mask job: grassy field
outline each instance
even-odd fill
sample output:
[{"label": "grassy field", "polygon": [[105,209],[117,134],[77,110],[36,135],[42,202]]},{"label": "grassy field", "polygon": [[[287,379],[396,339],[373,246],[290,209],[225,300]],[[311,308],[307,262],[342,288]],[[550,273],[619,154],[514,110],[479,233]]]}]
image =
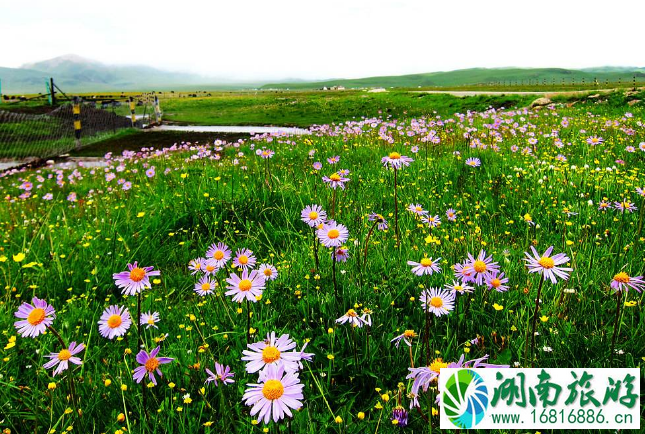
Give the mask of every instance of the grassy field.
[{"label": "grassy field", "polygon": [[[525,367],[642,367],[645,360],[645,322],[642,291],[614,291],[614,284],[637,281],[645,269],[644,198],[645,137],[642,108],[622,106],[611,100],[550,109],[421,116],[410,110],[401,120],[372,118],[314,129],[309,136],[255,138],[229,147],[221,143],[181,144],[110,159],[106,168],[44,169],[0,177],[4,206],[0,208],[0,271],[5,289],[0,305],[1,352],[0,427],[15,432],[177,433],[182,432],[324,432],[350,433],[402,431],[391,422],[397,405],[409,411],[406,432],[438,432],[435,382],[424,393],[409,376],[411,365],[431,371],[458,360],[486,357],[489,363]],[[304,344],[311,357],[296,368],[303,395],[290,418],[265,425],[242,397],[259,375],[241,359],[249,343],[262,342],[272,331],[295,340],[298,359]],[[47,301],[56,311],[47,333],[25,338],[16,328],[14,313],[34,297]],[[239,249],[250,248],[258,263],[274,265],[276,279],[250,278],[208,248],[215,243],[227,244],[235,257]],[[566,280],[551,281],[527,270],[524,253],[534,248],[543,256],[552,245],[554,254],[565,254]],[[304,208],[316,203],[349,232],[334,239],[328,221],[318,235],[300,217]],[[478,268],[486,279],[473,282],[458,269],[484,249],[508,279],[506,284],[493,267]],[[83,362],[54,375],[47,356],[73,343],[85,344],[76,355]],[[160,374],[138,383],[132,373],[147,359],[135,358],[141,347],[149,352],[160,346]],[[447,315],[438,316],[421,308],[422,290],[446,287]],[[124,294],[112,275],[122,272],[139,283],[151,269],[127,271],[134,262],[161,272],[149,276],[149,286]],[[119,324],[103,310],[113,305],[127,307],[133,322],[120,336],[107,339],[99,329],[118,330]],[[234,384],[204,383],[217,362],[232,368]],[[383,156],[399,162],[398,154],[413,158],[410,165],[395,171],[382,167]],[[210,121],[205,101],[196,101],[189,122]],[[343,170],[348,179],[344,189],[333,189],[323,178]],[[407,261],[440,267],[430,274],[416,276]],[[188,264],[209,255],[212,271],[192,271]],[[406,330],[416,331],[410,347],[390,342]],[[253,295],[240,304],[226,293],[231,288]],[[411,203],[427,210],[428,221],[407,209]],[[139,327],[140,314],[158,312],[158,321],[145,319]],[[275,351],[261,355],[267,364],[280,359]],[[264,290],[237,283],[239,275]],[[321,242],[342,242],[343,249],[325,247]],[[337,322],[342,317],[354,319],[358,327]],[[379,110],[376,98],[362,110]],[[416,391],[420,409],[410,408]],[[112,324],[98,326],[102,316]],[[29,321],[45,321],[35,313]]]},{"label": "grassy field", "polygon": [[[376,116],[397,118],[435,115],[444,116],[490,109],[526,107],[535,99],[537,95],[485,95],[458,97],[445,94],[412,93],[403,89],[380,93],[369,93],[362,91],[273,91],[251,92],[208,92],[189,94],[176,94],[171,98],[161,95],[161,107],[166,122],[197,125],[273,125],[306,127]],[[0,158],[18,158],[33,155],[51,155],[53,147],[69,149],[73,139],[71,135],[60,143],[45,143],[48,130],[58,130],[52,125],[30,125],[0,124],[0,139],[4,138],[0,152]],[[562,93],[551,97],[555,103],[581,103],[592,113],[610,113],[616,116],[627,107],[628,102],[637,101],[631,110],[639,111],[644,107],[645,93],[641,90],[628,96],[622,91],[600,93],[598,98],[587,98],[598,93]],[[115,145],[115,152],[126,146],[136,149],[152,146],[170,146],[179,138],[175,135],[132,134],[126,131],[128,139],[124,140],[121,134],[106,133],[98,137],[82,137],[84,145],[96,144],[83,153],[91,155]],[[0,109],[31,114],[45,114],[50,108],[34,101],[1,105]],[[115,94],[86,94],[83,98],[99,100]],[[125,115],[129,110],[125,104],[117,110],[117,114]],[[22,138],[38,138],[38,143],[27,144]],[[217,135],[202,135],[201,139],[215,139]],[[140,95],[136,93],[123,93],[124,98]],[[142,115],[142,107],[137,107],[138,116]]]}]

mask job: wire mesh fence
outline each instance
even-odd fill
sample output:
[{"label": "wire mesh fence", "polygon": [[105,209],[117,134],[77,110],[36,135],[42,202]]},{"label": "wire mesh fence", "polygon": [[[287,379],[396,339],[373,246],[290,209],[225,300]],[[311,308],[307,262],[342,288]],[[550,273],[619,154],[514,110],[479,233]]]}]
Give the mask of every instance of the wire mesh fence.
[{"label": "wire mesh fence", "polygon": [[[141,99],[132,104],[137,107],[137,112],[148,112],[145,116],[138,114],[135,121],[120,113],[130,113],[128,103],[123,104],[117,101],[103,102],[98,103],[90,101],[80,103],[80,112],[75,115],[72,103],[64,103],[46,114],[34,114],[0,109],[0,160],[19,160],[29,157],[48,158],[63,154],[77,148],[86,146],[115,134],[121,130],[129,128],[141,128],[155,112],[154,100]],[[79,128],[78,120],[80,123],[80,141],[75,133]]]}]

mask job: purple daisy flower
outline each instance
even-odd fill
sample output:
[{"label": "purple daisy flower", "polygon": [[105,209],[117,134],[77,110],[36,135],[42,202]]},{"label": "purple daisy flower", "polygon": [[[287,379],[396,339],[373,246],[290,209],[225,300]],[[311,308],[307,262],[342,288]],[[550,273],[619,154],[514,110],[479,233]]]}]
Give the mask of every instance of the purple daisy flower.
[{"label": "purple daisy flower", "polygon": [[82,361],[79,357],[75,357],[75,355],[84,350],[86,346],[82,343],[77,345],[76,342],[71,342],[68,348],[62,350],[58,353],[51,353],[45,357],[50,358],[50,361],[43,365],[43,368],[48,369],[57,366],[52,375],[54,376],[68,369],[69,363],[73,363],[76,365],[81,365]]},{"label": "purple daisy flower", "polygon": [[257,297],[262,295],[263,290],[265,287],[265,280],[264,275],[259,273],[258,270],[252,270],[249,275],[248,270],[243,270],[241,278],[235,273],[231,273],[229,278],[225,281],[230,284],[226,288],[230,290],[225,293],[226,296],[232,295],[232,301],[241,303],[245,299],[246,299],[252,302],[257,302]]},{"label": "purple daisy flower", "polygon": [[328,221],[317,231],[317,235],[321,243],[326,247],[339,247],[346,242],[349,236],[349,232],[347,228],[342,224],[338,224],[334,221]]},{"label": "purple daisy flower", "polygon": [[251,250],[245,248],[240,250],[237,250],[236,255],[233,261],[234,265],[246,271],[253,268],[256,263],[256,259]]},{"label": "purple daisy flower", "polygon": [[344,184],[350,181],[350,179],[343,176],[338,172],[332,174],[328,177],[323,175],[323,181],[331,188],[335,189],[339,187],[343,190],[345,188]]},{"label": "purple daisy flower", "polygon": [[610,285],[614,290],[619,291],[627,291],[631,288],[635,290],[640,293],[644,289],[645,285],[645,280],[643,280],[643,276],[631,277],[625,272],[620,272],[613,277]]},{"label": "purple daisy flower", "polygon": [[123,306],[112,305],[105,310],[98,321],[99,331],[102,336],[109,339],[113,339],[116,337],[123,336],[127,331],[131,325],[132,321],[128,310]]},{"label": "purple daisy flower", "polygon": [[213,265],[217,268],[223,268],[227,263],[231,257],[232,250],[224,243],[220,242],[221,243],[212,244],[206,252],[206,257],[211,260]]},{"label": "purple daisy flower", "polygon": [[396,170],[401,169],[410,165],[410,163],[414,161],[412,158],[402,155],[397,152],[392,152],[387,156],[386,156],[381,159],[381,163],[387,168],[389,167]]},{"label": "purple daisy flower", "polygon": [[486,252],[482,249],[476,259],[474,256],[468,253],[468,259],[464,266],[467,266],[474,271],[473,280],[478,286],[483,284],[484,277],[494,271],[499,271],[499,265],[495,262],[492,261],[492,256],[486,256]]},{"label": "purple daisy flower", "polygon": [[139,267],[137,260],[132,264],[127,264],[129,271],[122,272],[113,274],[116,286],[122,288],[122,294],[129,295],[135,295],[146,289],[150,288],[149,276],[160,276],[160,270],[154,270],[154,267]]},{"label": "purple daisy flower", "polygon": [[162,364],[167,364],[173,361],[173,358],[163,357],[156,357],[160,350],[160,346],[158,346],[149,353],[143,350],[138,353],[135,360],[142,366],[135,368],[133,378],[137,383],[141,382],[147,374],[150,380],[155,385],[157,385],[157,381],[154,375],[155,371],[160,377],[163,375],[158,366]]},{"label": "purple daisy flower", "polygon": [[302,403],[300,401],[304,399],[302,392],[304,385],[300,383],[297,372],[285,372],[284,367],[270,366],[260,374],[260,384],[247,384],[247,388],[243,396],[244,403],[248,406],[252,406],[250,413],[251,417],[257,415],[258,419],[268,424],[271,418],[276,423],[286,415],[292,417],[291,409],[298,409],[302,407]]},{"label": "purple daisy flower", "polygon": [[508,283],[509,279],[505,276],[503,272],[499,273],[499,275],[497,271],[492,271],[489,275],[485,277],[485,283],[489,290],[494,289],[499,292],[504,292],[509,290],[509,286],[504,284]]},{"label": "purple daisy flower", "polygon": [[429,312],[433,313],[437,316],[447,315],[454,309],[455,293],[444,289],[436,288],[429,288],[431,289],[422,291],[420,298],[424,312]]},{"label": "purple daisy flower", "polygon": [[50,327],[56,317],[54,308],[44,300],[33,297],[32,304],[23,302],[13,316],[23,320],[14,322],[14,326],[22,337],[30,337],[34,338],[46,331],[47,327]]},{"label": "purple daisy flower", "polygon": [[194,287],[194,291],[200,296],[212,295],[214,291],[215,286],[216,286],[215,282],[211,279],[209,275],[205,275],[196,283]]},{"label": "purple daisy flower", "polygon": [[233,377],[235,376],[235,373],[231,372],[229,365],[225,366],[215,361],[215,374],[207,368],[204,370],[208,373],[208,377],[205,382],[207,384],[213,382],[217,387],[219,379],[223,385],[230,384],[234,383]]},{"label": "purple daisy flower", "polygon": [[571,259],[563,253],[561,253],[551,256],[554,247],[552,246],[547,249],[543,255],[539,255],[536,249],[532,245],[531,248],[532,255],[525,251],[527,265],[529,273],[536,272],[544,276],[544,280],[550,279],[554,285],[557,283],[557,277],[567,281],[569,276],[569,272],[573,271],[572,268],[562,267],[559,266],[566,263]]},{"label": "purple daisy flower", "polygon": [[434,273],[441,273],[441,268],[437,264],[441,261],[441,256],[435,259],[423,257],[420,262],[408,261],[407,262],[408,265],[413,267],[411,271],[417,276],[430,275]]},{"label": "purple daisy flower", "polygon": [[306,206],[301,212],[301,220],[307,224],[311,227],[317,227],[325,222],[327,217],[326,211],[319,205],[314,204]]},{"label": "purple daisy flower", "polygon": [[264,276],[265,280],[273,280],[277,279],[278,275],[278,273],[277,269],[273,265],[265,263],[264,263],[259,266],[258,271],[258,272]]}]

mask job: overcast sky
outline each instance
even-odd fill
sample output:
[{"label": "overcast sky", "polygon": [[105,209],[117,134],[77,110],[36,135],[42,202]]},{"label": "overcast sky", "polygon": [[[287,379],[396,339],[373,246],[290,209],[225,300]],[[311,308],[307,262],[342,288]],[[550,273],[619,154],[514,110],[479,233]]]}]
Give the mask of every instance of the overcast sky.
[{"label": "overcast sky", "polygon": [[645,0],[547,0],[533,1],[511,0],[401,0],[397,1],[375,0],[159,0],[155,1],[133,0],[83,1],[61,0],[0,0],[0,18],[3,40],[0,44],[0,66],[17,67],[23,64],[72,53],[111,64],[143,64],[161,68],[240,80],[294,78],[312,79],[357,77],[439,71],[475,67],[536,67],[645,66],[644,33],[638,20],[645,15]]}]

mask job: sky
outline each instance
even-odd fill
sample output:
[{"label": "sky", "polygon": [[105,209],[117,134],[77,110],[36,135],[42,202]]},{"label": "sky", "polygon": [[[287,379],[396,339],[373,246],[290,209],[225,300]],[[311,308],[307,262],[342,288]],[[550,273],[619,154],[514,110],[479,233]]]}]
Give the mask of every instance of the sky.
[{"label": "sky", "polygon": [[0,14],[3,40],[0,44],[0,66],[14,67],[71,53],[109,64],[142,64],[164,69],[242,81],[254,80],[352,78],[452,70],[475,67],[552,67],[575,68],[598,66],[645,66],[642,28],[632,18],[645,16],[645,1],[639,0],[543,0],[537,1],[507,0],[442,0],[204,0],[133,0],[85,1],[59,0],[0,0]]}]

